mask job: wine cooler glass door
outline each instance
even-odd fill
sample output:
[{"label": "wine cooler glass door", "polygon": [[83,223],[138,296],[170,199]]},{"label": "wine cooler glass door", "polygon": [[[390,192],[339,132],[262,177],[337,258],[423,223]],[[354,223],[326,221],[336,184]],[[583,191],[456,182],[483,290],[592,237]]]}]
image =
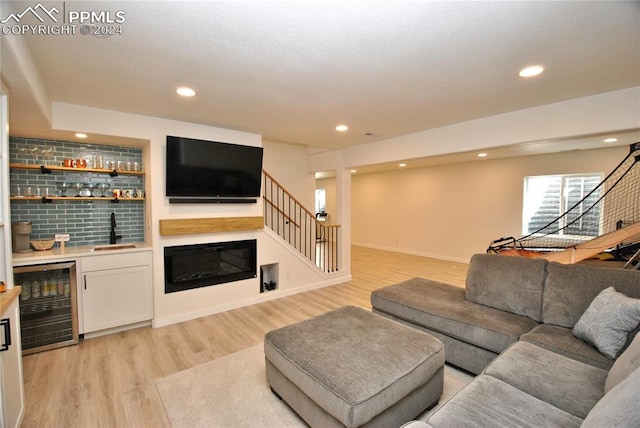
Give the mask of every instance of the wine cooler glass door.
[{"label": "wine cooler glass door", "polygon": [[76,272],[75,261],[49,264],[14,267],[14,283],[22,286],[19,305],[23,355],[78,343]]}]

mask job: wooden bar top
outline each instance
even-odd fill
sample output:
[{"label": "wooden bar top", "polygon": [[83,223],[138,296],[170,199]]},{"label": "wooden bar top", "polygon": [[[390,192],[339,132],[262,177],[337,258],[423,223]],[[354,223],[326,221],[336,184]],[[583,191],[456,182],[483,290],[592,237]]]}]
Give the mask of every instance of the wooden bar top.
[{"label": "wooden bar top", "polygon": [[20,286],[16,286],[10,289],[3,293],[0,293],[0,315],[4,315],[5,312],[8,308],[14,301],[20,295],[22,287]]}]

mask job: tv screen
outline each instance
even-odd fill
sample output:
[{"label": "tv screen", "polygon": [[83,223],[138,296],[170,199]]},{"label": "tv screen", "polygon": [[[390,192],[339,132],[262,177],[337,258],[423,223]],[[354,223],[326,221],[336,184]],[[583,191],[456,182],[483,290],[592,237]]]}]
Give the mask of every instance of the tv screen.
[{"label": "tv screen", "polygon": [[260,196],[262,168],[263,149],[259,147],[249,146],[171,136],[167,136],[166,157],[166,195],[173,197],[239,198]]}]

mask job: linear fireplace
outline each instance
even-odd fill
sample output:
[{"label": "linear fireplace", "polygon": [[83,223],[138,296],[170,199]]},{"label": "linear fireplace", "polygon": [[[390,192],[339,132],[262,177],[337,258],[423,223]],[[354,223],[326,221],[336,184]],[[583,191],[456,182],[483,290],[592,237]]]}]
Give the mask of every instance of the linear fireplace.
[{"label": "linear fireplace", "polygon": [[164,247],[165,293],[169,293],[257,277],[257,247],[256,240],[244,240],[240,241],[221,242],[202,244]]}]

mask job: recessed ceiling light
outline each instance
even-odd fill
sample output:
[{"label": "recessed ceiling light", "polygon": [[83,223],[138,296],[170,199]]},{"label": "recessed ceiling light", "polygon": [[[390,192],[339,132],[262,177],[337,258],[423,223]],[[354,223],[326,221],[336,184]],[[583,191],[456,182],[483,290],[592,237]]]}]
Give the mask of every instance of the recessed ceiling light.
[{"label": "recessed ceiling light", "polygon": [[521,77],[525,77],[525,78],[537,76],[541,74],[544,70],[544,67],[540,65],[533,65],[524,68],[519,72],[519,76]]},{"label": "recessed ceiling light", "polygon": [[83,133],[77,133],[74,135],[78,138],[83,138],[81,139],[87,138],[87,134]]},{"label": "recessed ceiling light", "polygon": [[196,92],[191,88],[187,87],[180,87],[176,89],[176,92],[180,95],[186,97],[191,97],[195,96]]},{"label": "recessed ceiling light", "polygon": [[401,163],[400,162],[399,167],[405,167],[408,165],[405,163]]},{"label": "recessed ceiling light", "polygon": [[358,171],[355,169],[353,169],[349,171],[353,174],[354,174]]},{"label": "recessed ceiling light", "polygon": [[606,138],[608,139],[604,139],[603,142],[608,143],[613,143],[618,141],[618,139],[616,138]]},{"label": "recessed ceiling light", "polygon": [[337,125],[335,129],[340,132],[344,132],[348,130],[348,126],[346,125]]},{"label": "recessed ceiling light", "polygon": [[478,153],[477,156],[480,157],[486,157],[489,155],[486,153]]}]

